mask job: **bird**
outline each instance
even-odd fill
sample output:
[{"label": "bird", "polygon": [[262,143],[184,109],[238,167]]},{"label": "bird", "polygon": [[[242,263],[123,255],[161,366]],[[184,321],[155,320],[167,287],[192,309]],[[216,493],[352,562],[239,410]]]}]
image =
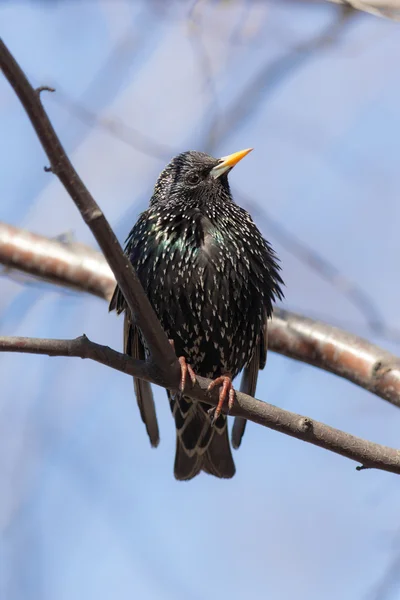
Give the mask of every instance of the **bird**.
[{"label": "bird", "polygon": [[[175,393],[167,392],[176,428],[176,444],[174,475],[177,480],[190,480],[202,471],[220,478],[232,478],[236,472],[228,435],[227,416],[221,412],[225,401],[231,409],[236,395],[231,381],[243,370],[240,391],[254,396],[259,372],[267,362],[268,320],[271,316],[274,302],[283,298],[279,261],[269,242],[264,238],[247,211],[234,202],[227,177],[234,166],[250,152],[250,148],[217,159],[200,151],[187,151],[175,156],[159,175],[147,209],[140,216],[127,237],[125,250],[181,364],[182,379],[180,390]],[[148,352],[145,339],[137,327],[117,284],[109,308],[124,316],[124,352],[134,358],[146,359]],[[134,387],[141,416],[153,448],[159,444],[159,432],[151,386],[148,382],[134,378]],[[184,394],[189,378],[194,385],[197,375],[212,379],[209,389],[219,388],[219,403],[213,410],[205,403],[193,400]],[[232,430],[232,448],[240,447],[246,424],[245,419],[236,417]]]}]

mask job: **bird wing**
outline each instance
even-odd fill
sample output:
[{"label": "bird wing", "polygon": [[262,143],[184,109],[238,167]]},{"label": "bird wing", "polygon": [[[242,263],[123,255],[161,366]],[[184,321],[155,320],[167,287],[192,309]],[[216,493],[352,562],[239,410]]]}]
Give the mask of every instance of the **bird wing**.
[{"label": "bird wing", "polygon": [[118,310],[119,298],[120,294],[119,290],[119,286],[117,285],[114,290],[109,306],[109,312],[114,311],[112,310],[117,310],[117,314],[119,314]]},{"label": "bird wing", "polygon": [[[110,302],[109,311],[116,310],[118,315],[125,310],[124,319],[124,327],[123,344],[124,352],[133,358],[141,360],[145,360],[145,350],[140,338],[138,330],[136,326],[132,324],[131,318],[127,311],[126,301],[117,285]],[[151,446],[157,447],[159,443],[159,432],[154,401],[150,382],[134,378],[134,388],[136,397],[142,420],[144,422],[150,440]]]},{"label": "bird wing", "polygon": [[[157,447],[159,443],[159,431],[151,385],[149,382],[134,377],[134,388],[136,397],[142,420],[144,422],[150,441],[152,447]],[[140,338],[138,330],[132,323],[129,315],[125,312],[124,321],[124,352],[136,359],[145,360],[145,350]]]},{"label": "bird wing", "polygon": [[[264,368],[266,364],[268,343],[268,337],[267,316],[265,315],[263,330],[259,343],[256,348],[249,364],[243,371],[240,388],[241,392],[254,397],[256,390],[259,370]],[[245,431],[247,420],[242,417],[235,417],[233,426],[231,439],[233,448],[237,449],[239,448]]]},{"label": "bird wing", "polygon": [[[260,349],[259,370],[263,370],[266,365],[267,360],[268,344],[268,318],[266,312],[264,314],[264,322],[262,334],[260,338]],[[255,394],[255,388],[254,391]]]}]

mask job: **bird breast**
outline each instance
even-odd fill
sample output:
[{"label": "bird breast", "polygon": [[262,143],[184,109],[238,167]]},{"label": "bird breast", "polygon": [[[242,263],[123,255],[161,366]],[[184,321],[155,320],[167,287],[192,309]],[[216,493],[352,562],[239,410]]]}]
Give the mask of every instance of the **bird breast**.
[{"label": "bird breast", "polygon": [[167,223],[155,233],[148,260],[137,265],[138,274],[145,288],[149,298],[169,338],[174,340],[177,355],[184,355],[199,375],[213,377],[229,372],[234,376],[250,361],[261,330],[263,313],[259,295],[255,293],[251,280],[250,262],[240,241],[226,240],[222,231],[206,217],[197,215],[194,219],[185,223],[181,221]]}]

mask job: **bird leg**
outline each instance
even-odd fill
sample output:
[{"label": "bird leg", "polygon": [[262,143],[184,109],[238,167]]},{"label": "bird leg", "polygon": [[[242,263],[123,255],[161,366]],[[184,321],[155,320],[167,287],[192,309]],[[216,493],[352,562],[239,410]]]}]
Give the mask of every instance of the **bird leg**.
[{"label": "bird leg", "polygon": [[[180,388],[179,388],[181,392],[184,392],[186,385],[187,379],[188,374],[193,386],[196,384],[196,376],[191,366],[186,362],[186,358],[183,356],[177,358],[181,368],[181,375]],[[175,351],[174,340],[170,339],[169,338],[169,342]]]},{"label": "bird leg", "polygon": [[229,373],[216,378],[216,379],[211,382],[207,390],[208,394],[217,386],[221,386],[219,394],[219,400],[217,406],[210,409],[209,414],[213,413],[212,415],[211,424],[213,425],[216,420],[220,416],[223,406],[228,398],[228,413],[232,408],[234,403],[235,397],[235,391],[233,387],[232,381],[232,377]]}]

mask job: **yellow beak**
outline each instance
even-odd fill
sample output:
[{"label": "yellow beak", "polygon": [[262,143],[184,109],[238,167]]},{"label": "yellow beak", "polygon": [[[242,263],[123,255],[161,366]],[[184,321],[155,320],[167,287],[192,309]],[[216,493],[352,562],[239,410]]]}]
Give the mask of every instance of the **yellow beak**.
[{"label": "yellow beak", "polygon": [[211,170],[210,175],[215,178],[219,177],[231,169],[243,158],[253,150],[253,148],[247,148],[249,149],[242,150],[221,158],[218,164]]}]

